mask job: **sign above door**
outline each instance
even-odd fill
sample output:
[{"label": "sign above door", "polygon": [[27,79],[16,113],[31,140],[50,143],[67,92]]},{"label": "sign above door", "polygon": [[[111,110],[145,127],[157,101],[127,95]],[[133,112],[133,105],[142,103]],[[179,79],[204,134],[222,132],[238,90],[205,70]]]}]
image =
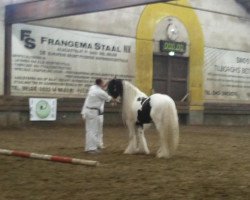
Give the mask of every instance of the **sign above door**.
[{"label": "sign above door", "polygon": [[186,43],[182,42],[167,41],[161,40],[160,43],[160,51],[163,52],[173,52],[177,54],[184,54],[186,51]]}]

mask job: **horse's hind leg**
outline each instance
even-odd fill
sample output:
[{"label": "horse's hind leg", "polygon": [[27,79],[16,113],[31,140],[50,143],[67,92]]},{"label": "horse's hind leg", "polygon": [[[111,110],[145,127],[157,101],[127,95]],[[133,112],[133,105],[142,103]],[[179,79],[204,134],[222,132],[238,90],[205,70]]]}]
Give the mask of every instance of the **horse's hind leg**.
[{"label": "horse's hind leg", "polygon": [[170,158],[171,155],[170,154],[169,146],[167,142],[166,134],[164,128],[160,127],[157,127],[157,129],[159,133],[160,144],[160,148],[158,149],[156,157],[157,156],[159,158]]},{"label": "horse's hind leg", "polygon": [[129,142],[127,147],[124,153],[127,154],[133,154],[137,153],[138,149],[137,151],[137,141],[136,137],[135,128],[134,124],[129,122],[128,124],[127,122],[127,124],[129,131]]},{"label": "horse's hind leg", "polygon": [[148,148],[147,142],[144,134],[144,129],[141,127],[139,127],[138,130],[138,153],[142,153],[149,154],[150,152]]}]

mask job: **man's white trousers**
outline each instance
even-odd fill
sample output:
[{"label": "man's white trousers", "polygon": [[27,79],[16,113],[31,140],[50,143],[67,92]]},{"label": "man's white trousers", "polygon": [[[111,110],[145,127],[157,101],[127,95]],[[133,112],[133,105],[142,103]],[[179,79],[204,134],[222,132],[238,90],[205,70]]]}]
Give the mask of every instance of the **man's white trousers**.
[{"label": "man's white trousers", "polygon": [[98,148],[102,148],[103,146],[103,115],[99,115],[93,118],[87,118],[85,119],[86,137],[85,151],[95,150]]}]

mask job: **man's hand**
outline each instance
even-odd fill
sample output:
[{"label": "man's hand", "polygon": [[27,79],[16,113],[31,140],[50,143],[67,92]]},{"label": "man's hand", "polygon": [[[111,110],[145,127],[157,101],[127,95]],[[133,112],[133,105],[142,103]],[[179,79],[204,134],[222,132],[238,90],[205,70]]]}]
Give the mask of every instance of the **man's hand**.
[{"label": "man's hand", "polygon": [[116,99],[112,98],[111,102],[111,106],[114,106],[112,107],[117,106],[118,103],[121,103],[119,99],[118,98]]}]

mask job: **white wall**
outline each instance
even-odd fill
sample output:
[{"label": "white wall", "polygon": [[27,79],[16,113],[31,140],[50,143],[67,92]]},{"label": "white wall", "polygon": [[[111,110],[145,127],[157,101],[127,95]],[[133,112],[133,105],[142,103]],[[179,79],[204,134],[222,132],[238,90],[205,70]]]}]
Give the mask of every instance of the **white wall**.
[{"label": "white wall", "polygon": [[246,12],[244,8],[234,0],[212,0],[206,1],[194,0],[190,0],[193,7],[204,9],[205,10],[195,10],[198,16],[203,30],[205,41],[205,46],[210,47],[222,49],[227,49],[241,51],[250,51],[250,15]]},{"label": "white wall", "polygon": [[5,39],[4,34],[5,36],[4,18],[5,10],[5,6],[9,4],[25,2],[31,1],[35,1],[33,0],[1,0],[0,3],[0,95],[3,95],[4,91],[4,53],[5,43]]},{"label": "white wall", "polygon": [[248,18],[249,20],[250,16],[249,15],[243,7],[234,0],[189,0],[190,4],[195,8],[206,10],[211,10],[209,11],[217,12],[234,15],[243,17],[244,18]]},{"label": "white wall", "polygon": [[[103,33],[124,36],[135,38],[136,34],[136,30],[139,18],[144,6],[129,8],[111,11],[108,11],[91,14],[73,16],[53,19],[31,22],[33,24],[55,27],[71,29],[93,32]],[[5,32],[4,25],[4,16],[5,6],[11,4],[32,1],[36,0],[0,0],[0,95],[3,95],[4,91],[4,45],[5,41],[4,36]]]},{"label": "white wall", "polygon": [[205,37],[205,43],[207,47],[213,47],[217,48],[234,50],[243,51],[250,51],[250,20],[245,20],[235,17],[230,16],[211,13],[203,13],[199,11],[198,13],[200,20],[202,23],[203,32]]},{"label": "white wall", "polygon": [[[197,8],[196,12],[198,16],[203,29],[205,41],[205,46],[226,49],[245,51],[250,51],[250,16],[241,5],[234,0],[189,0],[192,7]],[[144,5],[139,7],[129,8],[112,11],[101,12],[97,13],[82,15],[53,19],[31,22],[32,24],[36,24],[49,26],[66,28],[86,31],[97,32],[133,37],[136,37],[136,29],[142,10],[143,12]],[[177,0],[174,4],[180,4]]]},{"label": "white wall", "polygon": [[[206,1],[190,0],[193,7],[199,7],[196,11],[202,26],[205,41],[204,70],[204,94],[206,102],[240,103],[249,103],[249,93],[248,74],[242,72],[250,67],[248,61],[250,58],[250,16],[243,7],[234,0],[212,0]],[[238,63],[237,58],[245,59],[245,62]],[[239,70],[235,73],[225,69],[232,69],[230,68]]]},{"label": "white wall", "polygon": [[4,91],[4,7],[0,2],[0,95],[3,95]]},{"label": "white wall", "polygon": [[[196,12],[199,18],[203,30],[205,42],[205,46],[214,48],[250,52],[250,16],[241,5],[234,0],[188,0],[194,8],[197,8]],[[33,24],[65,28],[94,32],[104,33],[130,37],[136,37],[136,33],[137,25],[144,7],[143,5],[139,7],[129,8],[111,11],[108,11],[90,14],[60,18],[31,22]],[[0,3],[0,95],[3,94],[4,62],[4,6],[13,3],[18,3],[33,0],[2,0]],[[178,1],[173,3],[179,4]]]},{"label": "white wall", "polygon": [[4,89],[4,82],[3,84],[4,80],[4,34],[2,34],[4,31],[4,24],[2,20],[0,20],[0,34],[1,32],[0,37],[0,95],[3,95]]},{"label": "white wall", "polygon": [[139,19],[144,6],[137,6],[139,7],[128,8],[110,11],[101,12],[81,15],[72,16],[52,19],[31,22],[31,24],[41,25],[62,28],[66,28],[70,29],[101,33],[118,35],[119,36],[136,37],[136,30]]}]

